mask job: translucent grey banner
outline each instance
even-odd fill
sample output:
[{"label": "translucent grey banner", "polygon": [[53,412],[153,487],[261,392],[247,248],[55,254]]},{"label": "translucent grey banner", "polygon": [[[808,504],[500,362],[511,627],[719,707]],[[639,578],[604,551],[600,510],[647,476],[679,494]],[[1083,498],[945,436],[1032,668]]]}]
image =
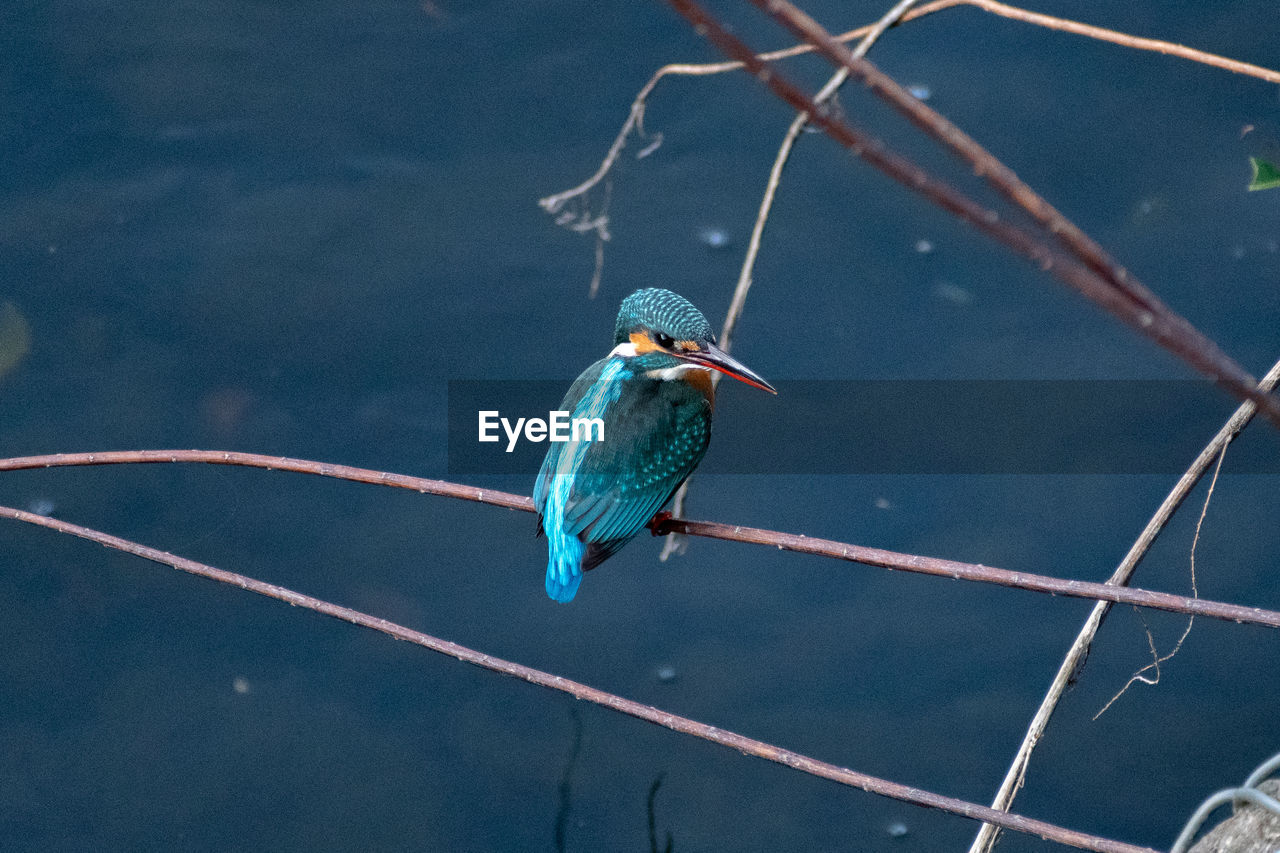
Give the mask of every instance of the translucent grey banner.
[{"label": "translucent grey banner", "polygon": [[[878,380],[874,381],[781,381],[776,397],[728,381],[720,383],[711,448],[700,470],[713,473],[811,474],[1180,474],[1236,408],[1236,402],[1210,383],[1193,381],[998,381]],[[572,426],[567,418],[552,418],[571,382],[567,381],[475,380],[448,383],[448,475],[511,474],[534,476],[547,450],[550,433],[568,438]],[[1224,467],[1224,473],[1280,474],[1280,431],[1259,419],[1231,445]],[[602,441],[626,441],[625,430],[606,431]],[[482,412],[486,423],[489,441],[480,441]]]}]

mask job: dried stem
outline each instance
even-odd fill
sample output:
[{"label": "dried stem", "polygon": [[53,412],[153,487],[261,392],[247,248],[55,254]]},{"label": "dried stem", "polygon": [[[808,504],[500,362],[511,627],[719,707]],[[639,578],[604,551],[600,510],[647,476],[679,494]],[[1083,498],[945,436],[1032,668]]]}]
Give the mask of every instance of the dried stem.
[{"label": "dried stem", "polygon": [[[1266,82],[1280,84],[1280,72],[1267,68],[1162,40],[1134,36],[1114,30],[1038,13],[992,0],[935,0],[912,10],[903,16],[901,23],[907,23],[943,10],[964,6],[970,6],[995,15],[1056,31],[1071,33],[1137,50],[1154,52],[1256,78]],[[811,52],[815,49],[807,43],[760,55],[763,60],[774,61]],[[699,69],[698,73],[719,73],[743,67],[738,63],[716,63],[698,66],[685,66]],[[839,42],[848,42],[865,34],[875,25],[867,25],[844,33],[836,37]]]},{"label": "dried stem", "polygon": [[[738,279],[719,339],[719,345],[728,353],[731,349],[733,332],[744,308],[747,295],[752,284],[754,264],[759,252],[763,234],[783,171],[796,141],[808,123],[811,114],[807,111],[800,111],[796,115],[783,138],[770,171]],[[880,20],[869,28],[853,52],[859,57],[863,56],[885,31],[900,19],[919,0],[899,0]],[[815,104],[823,104],[833,97],[848,76],[847,70],[842,68],[837,70],[814,97]],[[683,553],[685,541],[680,534],[672,534],[666,539],[658,560],[665,562],[672,554]],[[671,512],[676,516],[684,516],[689,483],[687,478],[674,495]],[[713,371],[711,378],[713,388],[717,386],[722,374]]]},{"label": "dried stem", "polygon": [[[1115,585],[1065,579],[931,557],[894,552],[830,540],[737,525],[659,517],[650,524],[655,536],[674,532],[757,545],[903,571],[974,581],[1069,597],[1101,600],[1187,614],[1202,615],[1227,621],[1280,628],[1280,611],[1270,610]],[[106,464],[189,463],[221,464],[297,472],[377,485],[385,485],[531,512],[534,505],[529,497],[444,481],[319,462],[230,451],[174,450],[144,450],[67,454],[0,459],[0,471]]]},{"label": "dried stem", "polygon": [[[973,167],[974,171],[1011,202],[1026,212],[1084,267],[1058,259],[1054,250],[1023,230],[973,218],[979,211],[989,217],[997,216],[949,186],[937,181],[909,160],[890,151],[881,141],[828,115],[814,115],[814,122],[832,137],[872,165],[1012,249],[1038,263],[1068,285],[1229,390],[1238,399],[1255,401],[1267,418],[1280,427],[1280,401],[1256,389],[1256,380],[1207,338],[1116,263],[1100,247],[981,146],[866,60],[853,55],[804,12],[785,0],[751,0],[794,33],[810,42],[832,63],[847,70],[917,126]],[[668,1],[727,55],[737,58],[782,100],[798,108],[815,108],[811,99],[755,57],[751,50],[692,0]]]},{"label": "dried stem", "polygon": [[[1009,808],[1022,785],[1032,752],[1044,733],[1051,717],[1068,686],[1075,681],[1088,656],[1094,638],[1111,605],[1101,600],[1092,610],[1060,665],[1052,682],[1029,726],[993,802],[993,808],[1005,810]],[[1256,409],[1251,402],[1242,404],[1200,453],[1163,501],[1106,584],[1119,587],[1127,585],[1133,573],[1171,517],[1227,445],[1253,417]],[[998,831],[987,823],[980,829],[968,853],[988,853],[994,845]],[[1271,391],[1280,379],[1280,361],[1277,361],[1259,383],[1260,390]]]},{"label": "dried stem", "polygon": [[[1095,721],[1123,696],[1134,683],[1139,682],[1149,685],[1159,684],[1161,676],[1161,665],[1171,659],[1179,652],[1194,626],[1194,616],[1188,617],[1184,630],[1170,651],[1162,655],[1158,652],[1154,636],[1139,611],[1135,611],[1143,623],[1144,630],[1153,661],[1132,675],[1126,683],[1093,717]],[[1227,449],[1225,444],[1219,455],[1196,525],[1190,549],[1190,584],[1193,597],[1198,597],[1198,588],[1195,563],[1195,556],[1204,521],[1213,496]],[[1153,668],[1155,672],[1154,677],[1144,674]]]},{"label": "dried stem", "polygon": [[[775,157],[758,212],[739,277],[720,337],[720,346],[727,351],[731,346],[732,335],[745,304],[746,297],[752,283],[754,264],[759,251],[763,233],[782,174],[796,140],[810,121],[811,111],[800,109],[789,127]],[[874,24],[861,30],[862,39],[852,52],[853,57],[862,58],[885,31],[898,22],[918,0],[900,0]],[[848,70],[840,67],[811,100],[819,108],[833,97],[848,77]],[[713,381],[719,381],[719,373],[713,375]]]},{"label": "dried stem", "polygon": [[1203,64],[1270,82],[1280,84],[1280,72],[1169,42],[1155,39],[1137,37],[1116,31],[1029,11],[992,0],[938,0],[920,8],[907,16],[906,20],[962,5],[972,6],[993,14],[1026,23],[1109,42],[1128,48],[1155,52]]},{"label": "dried stem", "polygon": [[[800,10],[784,0],[752,0],[809,41],[829,60],[846,68],[954,152],[967,160],[1002,193],[1030,215],[1080,261],[1071,262],[1027,230],[1002,222],[998,214],[933,177],[907,159],[888,149],[880,140],[829,115],[821,106],[780,75],[692,0],[669,0],[695,27],[797,111],[814,113],[812,121],[853,153],[938,206],[1054,274],[1061,281],[1220,384],[1238,398],[1253,400],[1267,418],[1280,427],[1280,401],[1256,390],[1254,378],[1186,320],[1168,308],[1065,217],[1016,178],[1015,174],[956,128],[863,59],[849,55],[842,45]],[[590,180],[576,189],[541,200],[543,207],[554,211],[568,199],[589,189]],[[643,118],[643,101],[660,75],[655,75],[634,106],[627,125],[634,128]],[[617,157],[629,128],[615,142],[607,161]],[[717,65],[713,71],[705,66],[700,73],[714,73],[725,69]],[[607,162],[596,175],[609,171]]]},{"label": "dried stem", "polygon": [[[1155,52],[1245,75],[1271,83],[1280,84],[1280,72],[1166,41],[1139,37],[1104,28],[1033,12],[991,0],[937,0],[911,10],[902,16],[901,23],[909,22],[937,12],[961,6],[969,6],[1016,21],[1104,41],[1133,49]],[[611,170],[632,132],[642,126],[645,103],[659,81],[666,76],[703,76],[724,73],[741,69],[744,63],[734,61],[707,64],[675,63],[661,67],[638,93],[632,105],[631,112],[596,173],[578,186],[540,200],[539,204],[551,213],[557,213],[569,199],[586,194]],[[760,60],[771,62],[813,52],[816,48],[806,43],[758,55]],[[878,25],[872,24],[856,28],[834,37],[843,43],[866,36]]]},{"label": "dried stem", "polygon": [[53,529],[190,573],[301,607],[409,642],[476,666],[555,690],[681,733],[691,735],[755,757],[766,759],[800,771],[886,797],[975,819],[997,821],[1004,827],[1099,853],[1157,853],[1153,850],[1086,834],[1022,816],[999,812],[980,805],[918,789],[827,763],[786,749],[667,712],[568,679],[499,658],[367,614],[268,583],[165,552],[89,528],[0,505],[0,516]]}]

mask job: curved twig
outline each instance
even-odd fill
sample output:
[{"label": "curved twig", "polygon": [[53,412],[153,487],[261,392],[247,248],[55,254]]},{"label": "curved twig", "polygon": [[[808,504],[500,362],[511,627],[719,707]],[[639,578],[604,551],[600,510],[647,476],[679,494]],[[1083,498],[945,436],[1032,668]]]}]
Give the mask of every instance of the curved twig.
[{"label": "curved twig", "polygon": [[[656,536],[674,531],[729,541],[773,547],[777,549],[910,572],[980,582],[1074,598],[1095,599],[1224,620],[1280,628],[1280,612],[1271,610],[1128,587],[1065,579],[919,555],[906,554],[835,541],[737,525],[659,517],[650,524]],[[530,512],[535,508],[529,497],[439,480],[305,460],[229,451],[173,450],[146,450],[67,454],[0,459],[0,471],[107,464],[188,463],[222,464],[304,473],[378,485],[386,485]]]},{"label": "curved twig", "polygon": [[1256,78],[1267,82],[1280,84],[1280,72],[1270,69],[1162,40],[1132,36],[1117,31],[1038,13],[990,0],[938,0],[920,8],[905,19],[910,20],[923,15],[962,5],[971,6],[996,15],[1058,31],[1066,32],[1116,44],[1124,47],[1163,54]]},{"label": "curved twig", "polygon": [[[1158,652],[1153,634],[1143,619],[1144,630],[1153,661],[1135,672],[1125,684],[1092,718],[1095,721],[1123,696],[1134,683],[1142,683],[1152,686],[1158,684],[1162,676],[1161,665],[1177,655],[1193,629],[1195,616],[1190,616],[1182,633],[1170,651],[1164,654]],[[1189,555],[1190,570],[1189,579],[1193,598],[1198,596],[1198,587],[1195,564],[1197,548],[1205,518],[1213,497],[1228,447],[1224,445],[1219,453],[1212,477],[1195,527]],[[1147,676],[1147,672],[1154,669],[1154,676]]]},{"label": "curved twig", "polygon": [[998,822],[1004,827],[1099,853],[1157,853],[1153,850],[1075,831],[1042,821],[997,811],[980,805],[937,794],[848,769],[618,696],[571,680],[496,657],[364,613],[274,585],[64,521],[0,505],[0,516],[53,529],[190,573],[314,611],[409,642],[483,668],[574,696],[680,733],[687,734],[835,782],[924,807],[936,809],[974,819]]},{"label": "curved twig", "polygon": [[[1076,679],[1087,658],[1094,638],[1110,608],[1110,603],[1100,601],[1093,608],[1059,667],[1028,728],[992,804],[996,809],[1009,809],[1022,783],[1032,752],[1042,737],[1053,713],[1069,685]],[[1238,408],[1214,437],[1202,450],[1157,509],[1108,581],[1108,585],[1124,586],[1128,584],[1135,570],[1169,520],[1225,448],[1253,417],[1257,407],[1246,401]],[[992,849],[998,833],[994,826],[983,825],[969,849],[969,853],[986,853]],[[1270,391],[1280,382],[1280,361],[1277,361],[1259,383],[1260,388]]]},{"label": "curved twig", "polygon": [[[797,113],[784,136],[770,171],[744,258],[718,342],[723,351],[731,352],[732,336],[745,305],[746,298],[753,281],[753,271],[765,228],[782,174],[795,143],[809,122],[810,112],[802,111]],[[879,37],[899,20],[919,0],[899,0],[881,19],[871,26],[853,51],[856,56],[864,56]],[[816,105],[824,104],[834,95],[847,79],[847,69],[839,68],[813,98]],[[680,534],[672,534],[666,539],[658,559],[664,562],[673,554],[683,552],[684,540]],[[674,516],[683,516],[690,482],[687,478],[678,489],[672,501],[671,511]],[[711,378],[713,388],[717,387],[722,374],[714,372]]]},{"label": "curved twig", "polygon": [[[966,147],[949,129],[952,125],[905,93],[904,97],[920,106],[911,108],[911,114],[933,128],[952,148],[965,147],[969,156],[976,156],[980,175],[1006,175],[996,181],[1022,205],[1053,226],[1052,232],[1079,257],[1079,261],[1068,259],[1029,230],[1003,221],[997,214],[888,148],[882,141],[823,110],[810,97],[761,60],[749,48],[693,0],[667,0],[694,28],[727,55],[736,59],[781,100],[796,109],[812,112],[812,122],[858,157],[942,209],[1043,268],[1064,283],[1217,382],[1239,399],[1252,399],[1267,418],[1280,427],[1280,401],[1256,389],[1256,380],[1184,319],[1172,311],[1118,267],[1106,267],[1106,258],[1089,253],[1088,244],[1071,238],[1061,217],[1047,205],[1041,206],[1006,180],[1008,169],[974,144]],[[899,91],[897,84],[873,69],[865,59],[854,59],[820,27],[786,0],[751,0],[813,39],[831,61],[840,63],[871,84],[880,94]]]},{"label": "curved twig", "polygon": [[[1158,53],[1274,83],[1280,84],[1280,72],[1256,65],[1162,40],[1134,36],[1114,30],[1038,13],[990,0],[937,0],[910,10],[902,16],[900,23],[906,23],[951,8],[969,6],[1005,18],[1058,31],[1079,35],[1133,49]],[[641,125],[647,98],[664,76],[706,76],[738,70],[744,66],[741,61],[713,63],[673,63],[659,68],[633,100],[630,114],[595,174],[574,188],[540,199],[539,204],[550,213],[557,213],[569,199],[585,194],[602,180],[612,168],[631,133]],[[772,62],[814,52],[813,45],[805,43],[758,55],[762,61]],[[871,23],[835,36],[837,41],[844,43],[866,36],[877,26]]]}]

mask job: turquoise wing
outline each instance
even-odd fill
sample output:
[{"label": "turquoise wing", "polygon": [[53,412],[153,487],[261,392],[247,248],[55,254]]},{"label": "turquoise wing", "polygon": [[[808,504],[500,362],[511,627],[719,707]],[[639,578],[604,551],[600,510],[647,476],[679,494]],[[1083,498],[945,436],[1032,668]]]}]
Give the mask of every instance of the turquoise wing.
[{"label": "turquoise wing", "polygon": [[540,526],[549,539],[547,593],[558,602],[572,600],[583,573],[599,564],[641,531],[703,459],[710,439],[711,403],[700,391],[683,382],[634,376],[622,359],[606,359],[589,367],[571,388],[560,408],[575,418],[600,417],[603,421],[603,440],[551,443],[535,484],[534,499]]},{"label": "turquoise wing", "polygon": [[636,535],[663,506],[703,459],[710,439],[711,407],[702,394],[679,381],[635,379],[628,382],[626,392],[609,407],[604,422],[604,440],[583,447],[564,508],[564,529],[589,545],[583,561],[583,570],[596,566]]}]

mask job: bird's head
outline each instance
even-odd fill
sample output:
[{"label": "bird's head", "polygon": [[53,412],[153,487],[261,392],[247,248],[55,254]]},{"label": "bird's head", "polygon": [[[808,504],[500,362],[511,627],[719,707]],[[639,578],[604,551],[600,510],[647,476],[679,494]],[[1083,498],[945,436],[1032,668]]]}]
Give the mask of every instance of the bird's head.
[{"label": "bird's head", "polygon": [[671,376],[689,369],[715,370],[754,387],[776,394],[776,390],[764,379],[719,348],[710,325],[702,313],[683,297],[664,289],[650,288],[637,291],[623,300],[617,318],[614,353],[631,357],[641,357],[652,364],[657,372],[672,371]]}]

